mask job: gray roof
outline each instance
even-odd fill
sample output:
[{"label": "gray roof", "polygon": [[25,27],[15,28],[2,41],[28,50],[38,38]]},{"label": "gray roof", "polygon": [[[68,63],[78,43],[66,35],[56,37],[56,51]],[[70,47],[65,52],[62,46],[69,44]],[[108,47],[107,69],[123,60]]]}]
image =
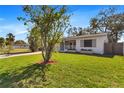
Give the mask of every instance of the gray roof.
[{"label": "gray roof", "polygon": [[93,37],[106,36],[107,36],[107,33],[100,33],[96,34],[90,34],[78,36],[74,36],[62,38],[65,39],[73,39],[82,38]]}]

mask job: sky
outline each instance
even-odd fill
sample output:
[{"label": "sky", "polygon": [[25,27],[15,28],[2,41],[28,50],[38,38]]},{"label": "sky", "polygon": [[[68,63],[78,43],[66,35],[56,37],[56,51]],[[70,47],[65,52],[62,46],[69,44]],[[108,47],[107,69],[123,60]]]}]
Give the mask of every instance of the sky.
[{"label": "sky", "polygon": [[[22,10],[22,6],[17,5],[11,6],[13,5],[4,6],[6,5],[1,5],[0,8],[0,37],[6,37],[7,34],[11,32],[12,33],[15,35],[15,39],[18,40],[23,40],[27,41],[27,32],[28,34],[27,28],[29,28],[23,25],[23,22],[18,21],[17,18],[18,17],[22,16],[24,17],[25,15],[23,11]],[[95,5],[74,5],[72,6],[68,6],[68,13],[72,15],[70,19],[70,24],[73,26],[80,27],[84,27],[82,28],[89,26],[89,22],[91,18],[96,16],[102,8],[103,9],[110,7],[106,5],[107,6]],[[124,7],[124,6],[119,6],[120,11],[122,9],[123,11]],[[121,41],[124,40],[123,38]]]}]

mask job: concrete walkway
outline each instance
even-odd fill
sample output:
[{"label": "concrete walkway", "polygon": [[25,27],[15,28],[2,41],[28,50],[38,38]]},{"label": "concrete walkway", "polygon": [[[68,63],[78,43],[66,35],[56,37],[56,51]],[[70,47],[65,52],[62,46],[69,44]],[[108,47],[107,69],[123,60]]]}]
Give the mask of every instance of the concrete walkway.
[{"label": "concrete walkway", "polygon": [[32,52],[34,53],[29,53],[17,54],[12,54],[8,55],[4,54],[5,55],[0,55],[0,59],[8,58],[13,57],[19,56],[32,55],[37,54],[41,54],[41,52]]}]

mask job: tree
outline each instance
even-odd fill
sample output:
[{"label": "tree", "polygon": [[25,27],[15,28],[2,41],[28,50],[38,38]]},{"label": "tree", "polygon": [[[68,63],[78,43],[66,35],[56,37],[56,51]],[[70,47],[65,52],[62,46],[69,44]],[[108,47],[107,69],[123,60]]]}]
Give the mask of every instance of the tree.
[{"label": "tree", "polygon": [[26,44],[26,42],[22,40],[18,40],[14,42],[14,45],[17,45],[21,47],[22,46]]},{"label": "tree", "polygon": [[32,31],[29,31],[28,39],[29,47],[32,52],[38,51],[41,47],[41,43],[40,42],[41,38],[40,35],[40,31],[36,28],[38,27],[35,27],[30,30]]},{"label": "tree", "polygon": [[99,25],[98,27],[98,22],[97,18],[91,18],[90,23],[91,32],[96,33],[97,33],[98,29]]},{"label": "tree", "polygon": [[82,35],[93,34],[95,34],[94,30],[90,27],[85,27],[87,28],[83,28],[82,31]]},{"label": "tree", "polygon": [[0,37],[0,48],[3,48],[5,41],[6,40],[2,37]]},{"label": "tree", "polygon": [[80,35],[82,28],[81,27],[77,28],[79,27],[70,27],[67,32],[68,36],[76,36]]},{"label": "tree", "polygon": [[112,31],[108,33],[109,37],[110,37],[109,40],[111,42],[118,43],[116,42],[120,39],[124,32],[124,14],[117,14],[112,16],[111,15],[109,23],[108,30]]},{"label": "tree", "polygon": [[77,36],[91,34],[96,34],[96,31],[94,30],[90,27],[85,28],[79,27],[72,27],[70,28],[69,28],[67,33],[69,37],[70,36]]},{"label": "tree", "polygon": [[67,15],[67,7],[65,6],[48,6],[45,5],[41,6],[25,6],[23,7],[23,11],[25,12],[27,17],[26,18],[20,17],[18,17],[18,20],[22,20],[24,21],[24,25],[28,25],[26,24],[31,23],[35,28],[36,26],[37,30],[35,30],[40,32],[40,41],[42,48],[42,55],[44,62],[45,63],[41,65],[42,67],[42,74],[43,72],[42,79],[44,81],[46,81],[45,67],[46,69],[47,65],[46,64],[48,63],[52,55],[53,50],[57,42],[58,43],[61,39],[62,37],[63,39],[63,35],[66,30],[70,24],[69,25],[69,21],[70,15]]},{"label": "tree", "polygon": [[20,17],[18,17],[18,20],[22,20],[25,21],[24,24],[28,24],[26,23],[30,22],[35,25],[40,32],[41,41],[42,51],[42,56],[44,60],[44,63],[48,63],[52,55],[52,52],[55,45],[63,36],[64,32],[65,32],[69,25],[69,19],[70,15],[67,15],[67,7],[65,6],[46,6],[42,5],[44,6],[25,6],[23,7],[23,11],[25,12],[28,17],[28,19]]},{"label": "tree", "polygon": [[83,28],[82,27],[78,27],[78,32],[79,30],[78,35],[78,36],[83,35]]},{"label": "tree", "polygon": [[26,42],[22,40],[16,40],[14,44],[17,45],[21,45],[19,46],[26,44]]},{"label": "tree", "polygon": [[116,10],[118,9],[114,7],[110,7],[110,8],[100,11],[98,15],[95,17],[91,19],[90,24],[91,28],[97,31],[98,32],[108,33],[108,36],[109,42],[116,43],[120,38],[124,32],[124,15],[123,11],[122,14],[120,11],[120,13]]},{"label": "tree", "polygon": [[15,37],[12,33],[8,33],[10,34],[7,34],[6,39],[6,45],[8,49],[8,54],[12,48],[13,50],[14,39],[15,41]]},{"label": "tree", "polygon": [[68,37],[72,36],[72,30],[73,32],[72,27],[68,29],[67,33]]}]

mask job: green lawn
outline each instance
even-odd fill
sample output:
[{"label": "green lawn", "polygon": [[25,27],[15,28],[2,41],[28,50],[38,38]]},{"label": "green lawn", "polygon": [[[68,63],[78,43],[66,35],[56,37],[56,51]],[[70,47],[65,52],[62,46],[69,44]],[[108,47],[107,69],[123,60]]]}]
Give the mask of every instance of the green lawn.
[{"label": "green lawn", "polygon": [[26,52],[30,52],[30,50],[28,49],[14,49],[9,52],[11,53],[19,53]]},{"label": "green lawn", "polygon": [[[19,53],[30,52],[30,50],[28,49],[14,49],[9,52],[11,53]],[[7,50],[4,49],[0,49],[0,54],[5,54],[3,53]]]},{"label": "green lawn", "polygon": [[122,56],[115,56],[111,58],[107,57],[90,56],[86,55],[74,54],[54,53],[52,59],[57,61],[57,63],[49,66],[49,70],[47,72],[47,80],[46,82],[42,82],[41,78],[41,74],[42,74],[40,69],[41,69],[39,65],[37,64],[35,64],[41,60],[41,55],[25,56],[16,57],[4,59],[0,59],[0,87],[73,87],[77,88],[76,87],[82,88],[80,87],[124,87],[124,57]]}]

